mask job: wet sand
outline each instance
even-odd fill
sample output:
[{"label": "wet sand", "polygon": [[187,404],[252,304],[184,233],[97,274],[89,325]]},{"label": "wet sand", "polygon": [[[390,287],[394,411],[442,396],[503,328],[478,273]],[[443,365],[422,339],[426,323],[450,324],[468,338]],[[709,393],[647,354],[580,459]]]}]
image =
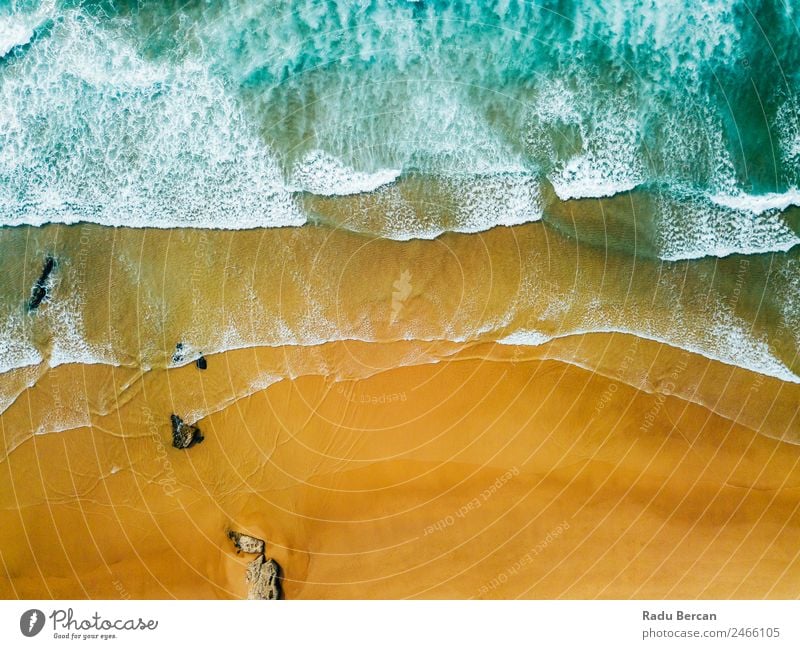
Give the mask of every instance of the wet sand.
[{"label": "wet sand", "polygon": [[[3,597],[244,597],[247,555],[236,555],[225,530],[236,529],[267,540],[267,554],[282,564],[286,598],[432,597],[485,598],[728,598],[797,597],[800,556],[795,533],[800,517],[800,447],[758,433],[757,416],[770,423],[772,436],[795,435],[796,423],[774,414],[796,403],[796,387],[648,341],[600,334],[556,341],[539,348],[490,345],[415,351],[451,360],[386,369],[361,380],[338,380],[313,374],[279,382],[233,402],[197,423],[207,439],[186,452],[170,448],[169,413],[228,384],[232,392],[279,350],[242,350],[211,356],[205,373],[191,365],[135,378],[131,369],[73,365],[53,369],[59,384],[94,394],[93,386],[104,386],[120,400],[89,406],[90,426],[22,438],[4,459],[0,473]],[[662,374],[661,389],[649,391],[574,364],[576,345],[598,367],[651,366],[650,383]],[[6,445],[37,412],[38,395],[51,393],[45,382],[26,391],[0,419]],[[301,353],[330,358],[373,358],[369,344],[340,343]],[[704,386],[693,400],[667,393],[664,384]],[[730,411],[735,403],[751,414],[738,420]],[[573,362],[543,358],[566,354],[569,340]]]}]

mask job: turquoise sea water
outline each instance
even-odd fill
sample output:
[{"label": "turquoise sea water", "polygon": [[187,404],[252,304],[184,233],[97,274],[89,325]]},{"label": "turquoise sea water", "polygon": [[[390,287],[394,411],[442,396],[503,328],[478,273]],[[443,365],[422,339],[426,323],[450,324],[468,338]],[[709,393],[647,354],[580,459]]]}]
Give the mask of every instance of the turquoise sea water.
[{"label": "turquoise sea water", "polygon": [[[493,342],[532,346],[577,333],[624,331],[785,381],[800,383],[800,98],[800,1],[715,0],[702,3],[675,0],[520,2],[337,1],[333,2],[0,0],[0,357],[0,413],[50,368],[69,363],[118,365],[156,371],[229,349],[400,341]],[[409,272],[426,317],[391,320],[396,283]],[[81,222],[135,228],[175,228],[169,232],[84,225],[47,228],[45,224]],[[337,281],[366,271],[363,294]],[[28,308],[37,283],[49,292],[39,309]],[[51,278],[41,278],[43,264],[51,256],[58,261]],[[483,304],[484,280],[497,297]],[[425,242],[450,231],[470,234]],[[500,229],[537,220],[545,226]],[[187,353],[174,361],[179,340]],[[257,232],[208,232],[254,228]]]},{"label": "turquoise sea water", "polygon": [[445,224],[419,224],[389,207],[375,234],[397,238],[432,237],[447,229],[474,231],[546,218],[552,201],[604,197],[631,190],[648,196],[648,208],[639,217],[653,222],[655,253],[665,259],[789,249],[798,242],[791,206],[800,204],[800,1],[715,0],[701,3],[672,0],[442,2],[395,0],[297,1],[293,2],[4,0],[0,6],[0,216],[4,224],[87,221],[135,226],[236,228],[301,224],[314,218],[300,194],[342,195],[369,191],[416,174],[449,184],[456,212]]}]

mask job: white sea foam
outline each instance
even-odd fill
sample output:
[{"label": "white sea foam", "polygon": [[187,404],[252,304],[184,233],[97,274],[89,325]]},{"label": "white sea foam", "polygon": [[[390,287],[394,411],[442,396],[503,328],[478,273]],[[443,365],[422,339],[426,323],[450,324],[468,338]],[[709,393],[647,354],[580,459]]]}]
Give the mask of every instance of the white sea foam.
[{"label": "white sea foam", "polygon": [[736,321],[731,317],[722,322],[717,322],[710,327],[706,339],[700,342],[691,342],[633,328],[619,327],[601,327],[581,328],[553,335],[549,335],[533,330],[513,333],[499,340],[500,344],[513,345],[538,346],[557,339],[578,335],[602,333],[616,333],[632,335],[644,339],[665,344],[732,366],[738,367],[793,383],[800,383],[800,377],[793,372],[781,361],[772,354],[766,341],[754,337],[744,323]]},{"label": "white sea foam", "polygon": [[736,53],[741,36],[736,17],[739,0],[711,0],[701,3],[687,2],[683,0],[645,0],[633,3],[626,0],[584,0],[576,11],[574,36],[575,40],[599,39],[613,49],[625,54],[630,50],[647,53],[654,52],[668,59],[672,73],[679,69],[693,71],[715,56],[729,58]]},{"label": "white sea foam", "polygon": [[732,195],[718,194],[711,197],[712,202],[733,210],[749,212],[755,215],[760,215],[770,211],[781,211],[791,206],[800,206],[800,190],[792,188],[785,192],[779,193],[769,193],[758,195],[740,193]]},{"label": "white sea foam", "polygon": [[509,171],[499,170],[485,174],[467,174],[451,175],[437,179],[436,200],[429,196],[423,205],[411,202],[401,193],[390,188],[373,196],[369,209],[355,210],[350,213],[345,227],[360,232],[366,232],[399,241],[418,239],[433,239],[446,232],[465,233],[478,233],[500,226],[512,226],[541,220],[543,212],[539,181],[536,177],[517,168]]},{"label": "white sea foam", "polygon": [[627,169],[613,170],[608,164],[598,160],[594,155],[588,154],[572,158],[562,167],[559,172],[550,178],[554,189],[559,198],[563,200],[585,198],[594,198],[607,197],[633,189],[643,181],[643,176],[631,172]]},{"label": "white sea foam", "polygon": [[[91,345],[86,338],[81,315],[82,313],[78,295],[57,295],[57,299],[47,300],[35,313],[29,314],[15,310],[8,316],[0,328],[0,375],[15,369],[38,365],[45,361],[49,367],[56,367],[63,364],[73,363],[119,365],[110,349],[100,348]],[[49,330],[50,348],[40,352],[33,343],[32,339],[34,326],[33,319],[45,321],[40,324]],[[47,292],[51,294],[58,292],[58,280],[51,277]]]},{"label": "white sea foam", "polygon": [[18,368],[4,370],[0,375],[2,378],[0,392],[0,414],[6,411],[24,391],[33,386],[39,378],[42,369],[37,365],[24,365]]},{"label": "white sea foam", "polygon": [[[745,193],[737,182],[735,168],[723,137],[724,128],[720,118],[706,103],[688,103],[667,114],[662,126],[665,140],[669,145],[658,150],[663,159],[669,184],[657,198],[658,242],[661,258],[672,261],[710,256],[722,257],[733,254],[753,254],[787,251],[798,243],[799,239],[780,212],[800,202],[800,192],[794,187],[785,192],[758,195]],[[699,186],[708,188],[704,191],[689,188]]]},{"label": "white sea foam", "polygon": [[[535,158],[543,155],[557,161],[548,176],[559,199],[590,198],[609,196],[632,189],[644,181],[645,175],[640,153],[640,131],[636,112],[632,107],[634,99],[621,95],[610,95],[603,101],[582,89],[573,88],[557,80],[543,90],[535,101],[527,141]],[[552,140],[554,134],[573,128],[579,134],[581,151],[566,159],[560,160]]]},{"label": "white sea foam", "polygon": [[553,340],[554,337],[535,330],[519,330],[496,341],[501,344],[508,345],[534,346],[538,346]]},{"label": "white sea foam", "polygon": [[19,21],[16,16],[7,17],[5,16],[0,16],[0,58],[4,57],[15,47],[26,43],[30,41],[34,34],[33,27],[26,21]]},{"label": "white sea foam", "polygon": [[543,212],[538,179],[531,175],[519,171],[515,173],[496,173],[484,176],[455,179],[450,180],[449,184],[456,198],[455,224],[451,227],[454,232],[471,233],[484,231],[497,226],[511,226],[541,220]]},{"label": "white sea foam", "polygon": [[[65,9],[53,28],[53,33],[4,69],[0,84],[0,212],[6,225],[88,221],[109,225],[161,227],[252,228],[302,225],[307,220],[292,192],[300,190],[328,196],[375,192],[398,180],[402,169],[433,174],[457,187],[451,213],[441,220],[427,217],[395,195],[378,202],[387,217],[374,233],[394,239],[433,238],[447,231],[469,233],[539,220],[543,212],[535,177],[540,169],[519,151],[519,141],[497,127],[516,111],[508,101],[485,105],[461,85],[446,81],[435,66],[419,68],[420,77],[394,78],[388,84],[365,84],[354,101],[352,89],[324,74],[319,88],[309,81],[309,94],[327,98],[314,104],[314,149],[295,164],[288,178],[282,178],[277,152],[258,136],[259,127],[202,56],[147,58],[141,55],[124,21],[109,21],[101,26],[79,9]],[[590,79],[576,77],[574,85],[548,79],[529,104],[540,131],[525,136],[531,149],[556,162],[546,173],[560,199],[607,196],[634,188],[645,179],[636,96],[622,88],[603,94]],[[707,167],[721,170],[719,182],[712,183],[717,207],[732,207],[739,232],[733,234],[723,212],[698,213],[701,222],[664,228],[664,259],[789,249],[797,240],[776,216],[748,225],[742,214],[763,212],[798,203],[798,192],[758,197],[732,194],[729,161],[717,159],[725,147],[714,141]],[[585,17],[597,9],[599,22],[616,34],[613,38],[633,46],[655,40],[656,47],[668,48],[675,28],[657,17],[671,2],[656,0],[635,10],[628,25],[622,5],[577,12],[576,35],[589,27]],[[688,25],[693,45],[708,53],[733,51],[733,43],[715,27],[727,21],[730,3],[719,1],[706,12],[689,11]],[[541,138],[565,128],[577,130],[578,152],[560,160]],[[781,146],[788,161],[796,159],[800,144],[788,107],[780,119],[787,124]],[[289,55],[283,43],[270,42],[264,51],[275,53],[276,76]],[[377,118],[363,106],[400,105],[404,110]],[[247,12],[224,18],[243,21],[231,33],[246,33],[253,17]],[[693,129],[687,138],[667,138],[669,146],[691,147],[697,135]],[[353,215],[354,230],[371,232],[372,223]],[[386,24],[368,37],[397,40]],[[706,131],[719,134],[722,126],[701,115]],[[498,120],[487,119],[488,107],[511,111]],[[615,32],[624,25],[641,27],[643,34]],[[424,37],[409,19],[410,39]],[[364,56],[381,48],[364,41]],[[242,73],[259,69],[259,61],[250,61]],[[683,115],[673,129],[679,133],[686,123]],[[419,29],[442,29],[444,20]],[[205,38],[220,34],[207,24]],[[258,43],[248,39],[247,46],[258,52]],[[497,15],[514,14],[500,5]],[[770,231],[778,237],[772,245],[767,239]],[[359,155],[371,160],[359,165]]]},{"label": "white sea foam", "polygon": [[749,207],[760,208],[770,202],[784,202],[785,198],[776,199],[769,197],[764,201],[757,200],[752,204],[749,198],[731,201],[725,206],[722,200],[711,200],[699,194],[687,195],[678,198],[663,197],[659,198],[659,233],[660,257],[665,260],[673,261],[711,256],[722,257],[734,254],[753,254],[786,251],[800,243],[800,239],[775,209],[761,211]]},{"label": "white sea foam", "polygon": [[54,26],[52,35],[5,68],[0,78],[0,205],[7,225],[87,221],[110,225],[169,227],[247,228],[304,224],[306,219],[285,187],[274,154],[266,147],[224,85],[194,59],[172,64],[143,59],[129,42],[126,30],[99,29],[88,16],[69,9]]},{"label": "white sea foam", "polygon": [[29,340],[28,332],[22,314],[17,311],[8,316],[0,327],[0,375],[14,369],[41,364],[43,359],[40,353]]},{"label": "white sea foam", "polygon": [[778,132],[778,144],[785,173],[789,176],[789,183],[795,185],[795,193],[800,192],[797,188],[800,184],[800,102],[795,96],[783,101],[778,110],[775,119]]},{"label": "white sea foam", "polygon": [[[800,378],[773,354],[768,343],[754,334],[747,324],[729,313],[719,313],[709,328],[695,340],[690,341],[679,335],[667,331],[632,328],[599,324],[553,334],[529,328],[511,331],[497,341],[502,345],[539,346],[552,340],[576,335],[600,333],[619,333],[632,335],[688,351],[722,363],[743,368],[788,382],[800,383]],[[317,362],[295,368],[289,363],[281,372],[265,371],[254,378],[242,393],[216,401],[212,400],[203,407],[185,413],[185,420],[194,422],[228,405],[237,399],[264,389],[281,380],[311,374],[335,376],[336,380],[353,379],[348,375],[340,375],[335,368],[327,366],[324,355],[320,354]],[[35,423],[34,432],[38,434],[61,431],[90,424],[91,419],[85,396],[78,390],[54,391],[54,405]],[[316,346],[333,340],[369,342],[374,341],[374,336],[364,336],[354,329],[348,336],[334,335],[328,340],[293,334],[283,336],[284,340],[272,340],[267,344],[256,337],[249,339],[238,331],[229,329],[222,337],[221,346],[213,345],[212,353],[242,348],[251,348],[281,344],[296,344],[296,340],[303,340],[304,345]],[[465,335],[446,326],[442,336],[422,337],[406,334],[401,339],[466,342],[483,339],[484,335],[505,328],[502,318]],[[441,359],[411,353],[397,366],[435,362]],[[83,362],[78,354],[73,353],[73,362]],[[320,324],[318,317],[311,315],[315,323]]]},{"label": "white sea foam", "polygon": [[383,169],[373,172],[358,171],[347,165],[337,158],[321,150],[315,150],[308,153],[302,160],[295,164],[290,180],[288,189],[292,191],[304,191],[324,196],[346,195],[369,192],[373,191],[379,187],[393,182],[401,175],[402,169]]},{"label": "white sea foam", "polygon": [[35,29],[48,17],[54,8],[55,0],[45,0],[36,10],[28,12],[20,11],[4,15],[0,14],[0,59],[4,58],[15,47],[29,43],[34,36]]}]

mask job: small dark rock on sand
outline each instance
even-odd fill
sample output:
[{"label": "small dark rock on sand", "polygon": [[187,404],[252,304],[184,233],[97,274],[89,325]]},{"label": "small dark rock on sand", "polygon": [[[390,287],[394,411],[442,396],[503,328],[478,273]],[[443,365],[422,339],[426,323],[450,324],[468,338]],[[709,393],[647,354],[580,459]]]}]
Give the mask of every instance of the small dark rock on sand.
[{"label": "small dark rock on sand", "polygon": [[181,363],[184,359],[184,346],[182,342],[178,342],[172,357],[172,362],[178,364],[176,363]]},{"label": "small dark rock on sand", "polygon": [[173,447],[177,449],[186,449],[190,448],[196,444],[201,443],[204,439],[203,435],[198,427],[184,423],[182,419],[173,413],[171,417],[173,440]]},{"label": "small dark rock on sand", "polygon": [[207,362],[204,356],[201,355],[195,362],[198,369],[203,370],[207,369]]},{"label": "small dark rock on sand", "polygon": [[47,296],[47,281],[56,265],[55,258],[47,255],[43,269],[37,281],[32,290],[31,297],[28,304],[29,312],[38,308]]}]

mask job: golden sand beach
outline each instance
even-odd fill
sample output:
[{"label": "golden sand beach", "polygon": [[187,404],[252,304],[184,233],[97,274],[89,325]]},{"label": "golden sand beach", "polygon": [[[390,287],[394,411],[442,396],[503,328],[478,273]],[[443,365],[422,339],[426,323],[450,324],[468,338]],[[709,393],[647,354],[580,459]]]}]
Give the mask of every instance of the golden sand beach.
[{"label": "golden sand beach", "polygon": [[[4,231],[5,238],[27,237],[27,250],[52,250],[60,260],[60,283],[33,325],[43,340],[59,341],[59,300],[80,296],[82,333],[99,350],[109,345],[127,364],[69,363],[14,370],[1,376],[9,403],[0,416],[4,445],[0,474],[2,597],[115,598],[234,598],[247,596],[246,554],[237,555],[227,533],[233,529],[266,541],[266,554],[281,565],[286,598],[788,598],[798,596],[800,477],[796,384],[641,336],[614,332],[576,333],[588,322],[653,321],[653,330],[670,335],[669,305],[681,304],[683,331],[692,335],[722,302],[744,316],[791,368],[786,331],[750,305],[769,311],[770,260],[757,257],[668,264],[631,259],[575,243],[539,223],[429,241],[391,242],[325,229],[234,232],[113,230],[90,226]],[[224,331],[233,322],[244,345],[224,351],[204,350],[207,370],[171,359],[177,341]],[[206,439],[188,450],[173,449],[169,418],[174,412],[199,427]],[[559,336],[539,344],[497,344],[514,319]],[[314,343],[312,333],[324,333],[332,320],[346,339]],[[40,255],[31,255],[21,288],[35,275]],[[407,269],[408,291],[394,285]],[[159,303],[162,318],[147,315]],[[509,262],[509,245],[521,252]],[[535,273],[546,264],[547,280]]]}]

